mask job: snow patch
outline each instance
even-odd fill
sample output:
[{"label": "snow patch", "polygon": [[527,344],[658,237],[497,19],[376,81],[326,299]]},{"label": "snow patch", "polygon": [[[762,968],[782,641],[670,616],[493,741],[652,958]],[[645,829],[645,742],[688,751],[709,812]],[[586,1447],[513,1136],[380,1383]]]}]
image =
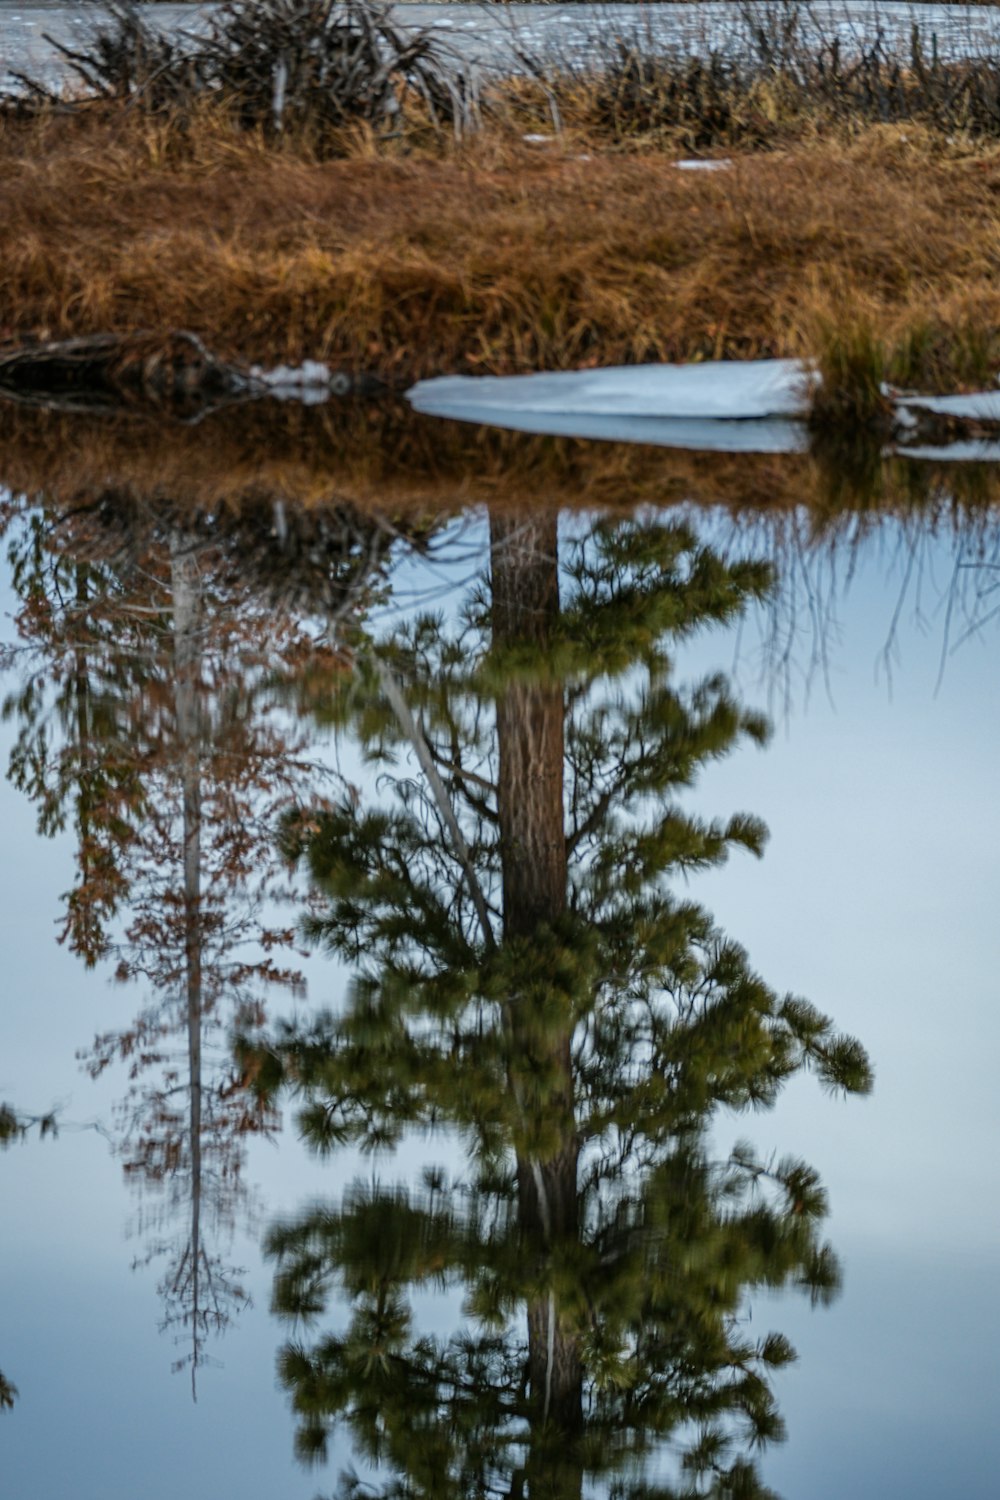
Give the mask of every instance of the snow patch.
[{"label": "snow patch", "polygon": [[723,361],[675,365],[646,365],[505,377],[450,376],[418,382],[406,395],[415,409],[424,413],[458,418],[507,425],[526,416],[613,417],[730,421],[770,418],[803,418],[808,412],[810,394],[819,377],[810,366],[798,360],[766,360],[758,361]]},{"label": "snow patch", "polygon": [[1000,463],[1000,442],[987,439],[974,440],[958,440],[949,444],[937,445],[899,446],[894,450],[898,456],[914,460],[941,462],[957,462],[961,463],[978,462]]},{"label": "snow patch", "polygon": [[[787,359],[634,366],[507,377],[450,376],[419,382],[406,393],[416,411],[441,418],[536,433],[711,451],[779,453],[805,451],[809,440],[805,421],[820,375],[808,362]],[[899,453],[909,458],[963,462],[1000,460],[1000,440],[968,439],[933,446],[919,443],[920,414],[932,414],[969,422],[1000,423],[1000,389],[956,396],[904,395],[886,385],[884,392],[894,402],[896,435]]]},{"label": "snow patch", "polygon": [[544,434],[576,439],[620,442],[701,451],[757,453],[784,453],[805,451],[808,445],[808,433],[804,424],[780,418],[727,421],[623,415],[536,413],[526,411],[499,415],[482,407],[456,405],[447,412],[447,419],[535,434]]},{"label": "snow patch", "polygon": [[793,360],[727,361],[681,365],[649,365],[507,377],[445,377],[419,382],[406,395],[417,412],[444,418],[535,433],[716,451],[773,453],[803,451],[808,441],[801,419],[807,415],[810,393],[818,378],[809,365]]},{"label": "snow patch", "polygon": [[317,361],[307,360],[298,366],[280,366],[270,369],[254,365],[249,372],[254,383],[275,399],[297,401],[307,405],[324,403],[333,395],[345,394],[349,388],[348,376],[332,373],[327,365]]},{"label": "snow patch", "polygon": [[732,159],[724,158],[719,159],[686,159],[674,161],[673,165],[676,169],[687,171],[715,171],[732,169]]},{"label": "snow patch", "polygon": [[941,396],[899,396],[895,398],[898,407],[971,421],[987,421],[1000,423],[1000,389],[959,395]]}]

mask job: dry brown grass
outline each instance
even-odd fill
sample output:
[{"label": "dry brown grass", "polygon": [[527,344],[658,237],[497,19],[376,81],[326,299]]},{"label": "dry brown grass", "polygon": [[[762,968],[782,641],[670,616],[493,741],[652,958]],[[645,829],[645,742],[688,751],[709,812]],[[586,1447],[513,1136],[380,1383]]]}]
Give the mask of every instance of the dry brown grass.
[{"label": "dry brown grass", "polygon": [[268,362],[314,357],[400,383],[443,371],[507,372],[648,361],[822,353],[830,328],[863,328],[888,369],[908,379],[960,384],[1000,355],[1000,148],[962,148],[918,128],[866,128],[847,140],[807,139],[786,151],[743,154],[726,173],[682,173],[661,149],[604,152],[574,135],[534,147],[500,127],[468,145],[396,156],[359,136],[348,159],[318,162],[301,149],[268,147],[209,118],[179,139],[147,122],[92,113],[0,127],[0,338],[55,337],[101,331],[188,329],[223,357]]}]

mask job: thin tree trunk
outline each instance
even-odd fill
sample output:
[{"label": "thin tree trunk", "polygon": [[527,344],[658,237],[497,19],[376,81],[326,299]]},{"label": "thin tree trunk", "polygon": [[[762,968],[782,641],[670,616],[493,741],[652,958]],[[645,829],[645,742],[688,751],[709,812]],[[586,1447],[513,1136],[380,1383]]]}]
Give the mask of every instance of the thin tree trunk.
[{"label": "thin tree trunk", "polygon": [[[545,672],[559,614],[557,519],[503,517],[491,516],[492,619],[494,648],[524,660],[524,671],[514,659],[497,699],[498,795],[505,939],[528,939],[559,920],[567,906],[567,867],[564,820],[564,703],[562,682]],[[557,1147],[542,1158],[517,1152],[519,1215],[525,1252],[541,1259],[560,1241],[576,1239],[578,1154],[571,1059],[572,1022],[543,1033],[528,998],[514,994],[509,1001],[510,1084],[526,1111],[543,1110],[547,1121],[557,1123]],[[576,1336],[566,1327],[554,1294],[528,1304],[529,1377],[533,1406],[543,1424],[565,1434],[578,1432],[582,1424],[582,1372]],[[532,1078],[540,1065],[554,1082],[543,1099],[528,1100]]]},{"label": "thin tree trunk", "polygon": [[466,841],[450,798],[438,771],[420,725],[416,721],[399,684],[388,666],[382,661],[377,664],[381,684],[400,727],[412,745],[452,844],[453,851],[464,872],[484,943],[488,950],[494,948],[494,937],[485,898],[476,873]]},{"label": "thin tree trunk", "polygon": [[[79,763],[78,776],[77,815],[80,838],[82,882],[85,886],[90,878],[92,866],[91,830],[92,792],[90,778],[90,762],[94,749],[92,742],[93,728],[91,720],[92,696],[87,649],[78,642],[73,649],[74,662],[73,691],[76,714],[76,734]],[[75,602],[82,615],[89,598],[89,566],[83,562],[75,565]]]},{"label": "thin tree trunk", "polygon": [[201,1264],[200,1217],[202,1184],[202,982],[200,706],[199,581],[195,559],[183,553],[181,539],[174,537],[171,547],[176,708],[178,741],[181,748],[186,1014],[189,1078],[189,1117],[191,1184],[190,1268],[192,1295],[192,1324],[195,1356],[192,1360],[192,1395],[196,1400],[196,1383]]}]

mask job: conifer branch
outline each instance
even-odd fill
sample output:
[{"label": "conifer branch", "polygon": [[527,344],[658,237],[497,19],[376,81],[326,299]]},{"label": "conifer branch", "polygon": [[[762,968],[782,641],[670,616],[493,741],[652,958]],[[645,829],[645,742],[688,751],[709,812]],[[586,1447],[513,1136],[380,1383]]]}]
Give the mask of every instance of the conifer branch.
[{"label": "conifer branch", "polygon": [[435,803],[451,838],[454,851],[465,876],[487,950],[492,951],[496,945],[485,898],[474,868],[468,847],[453,807],[421,728],[418,724],[395,677],[383,660],[377,659],[377,666],[381,685],[403,732],[410,741],[431,789]]}]

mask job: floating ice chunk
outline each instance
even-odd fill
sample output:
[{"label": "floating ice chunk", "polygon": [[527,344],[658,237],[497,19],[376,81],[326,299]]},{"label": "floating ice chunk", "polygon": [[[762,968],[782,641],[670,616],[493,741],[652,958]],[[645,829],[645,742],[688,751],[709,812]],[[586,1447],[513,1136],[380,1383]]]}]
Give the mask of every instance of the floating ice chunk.
[{"label": "floating ice chunk", "polygon": [[250,371],[251,378],[266,389],[267,394],[281,400],[294,400],[307,404],[318,404],[327,400],[333,394],[343,394],[344,376],[332,375],[328,365],[317,361],[307,360],[298,366],[280,366],[270,369],[254,365]]},{"label": "floating ice chunk", "polygon": [[429,414],[507,426],[524,424],[511,419],[545,414],[572,417],[629,417],[739,421],[771,417],[802,418],[807,414],[810,394],[819,377],[806,363],[794,360],[722,361],[680,365],[647,365],[507,377],[450,376],[419,382],[406,394],[416,410]]},{"label": "floating ice chunk", "polygon": [[483,407],[457,405],[446,412],[433,413],[448,419],[536,434],[545,434],[578,439],[620,442],[703,451],[754,453],[783,453],[804,451],[808,445],[808,431],[804,424],[780,418],[727,421],[691,418],[661,418],[646,416],[604,415],[516,412],[503,413]]},{"label": "floating ice chunk", "polygon": [[718,159],[686,159],[674,161],[673,165],[676,169],[687,171],[711,171],[726,170],[732,168],[732,160],[727,158]]},{"label": "floating ice chunk", "polygon": [[317,361],[307,360],[297,367],[283,365],[270,369],[254,366],[251,373],[258,379],[270,386],[290,387],[313,386],[322,385],[328,388],[330,381],[330,371],[327,365]]},{"label": "floating ice chunk", "polygon": [[941,462],[983,462],[996,463],[1000,462],[1000,442],[987,439],[963,440],[941,445],[897,446],[894,451],[898,456],[913,460]]},{"label": "floating ice chunk", "polygon": [[1000,422],[1000,390],[991,390],[960,395],[942,396],[927,396],[921,395],[896,397],[897,406],[968,421],[979,421]]}]

